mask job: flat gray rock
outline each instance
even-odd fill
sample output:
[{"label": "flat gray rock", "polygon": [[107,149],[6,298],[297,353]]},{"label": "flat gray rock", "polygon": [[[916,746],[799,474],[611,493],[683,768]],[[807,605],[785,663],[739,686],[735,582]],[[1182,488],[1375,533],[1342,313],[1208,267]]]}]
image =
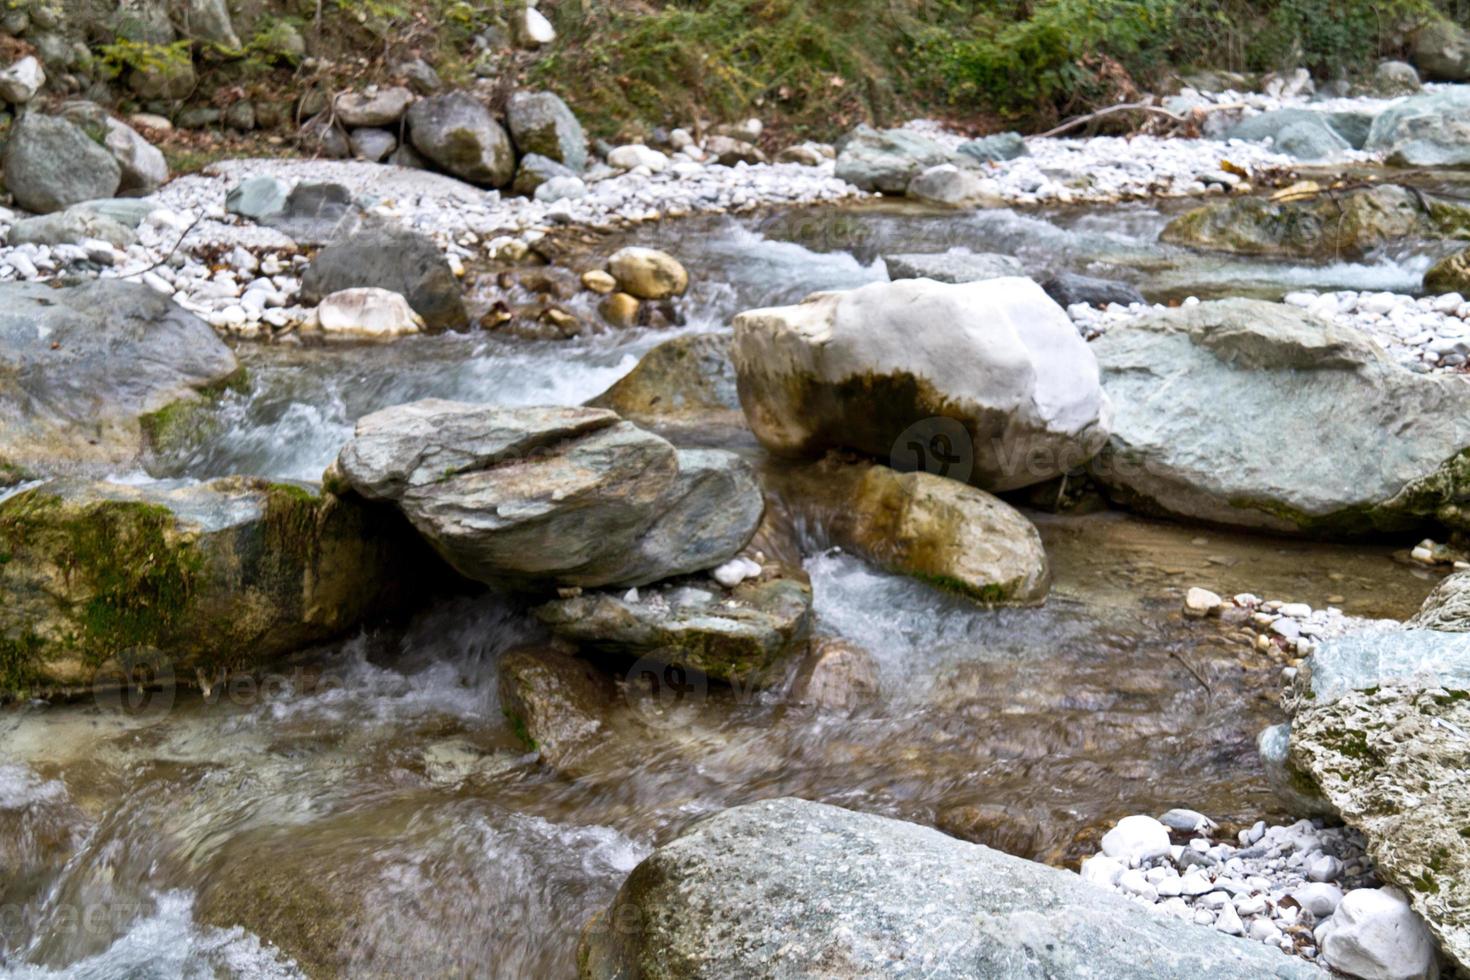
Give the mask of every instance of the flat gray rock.
[{"label": "flat gray rock", "polygon": [[1159,915],[1064,871],[1036,864],[914,824],[796,799],[773,799],[727,809],[654,852],[631,873],[608,912],[588,925],[579,958],[583,980],[622,978],[834,977],[1017,978],[1108,978],[1112,980],[1204,980],[1323,979],[1327,974],[1274,948]]}]

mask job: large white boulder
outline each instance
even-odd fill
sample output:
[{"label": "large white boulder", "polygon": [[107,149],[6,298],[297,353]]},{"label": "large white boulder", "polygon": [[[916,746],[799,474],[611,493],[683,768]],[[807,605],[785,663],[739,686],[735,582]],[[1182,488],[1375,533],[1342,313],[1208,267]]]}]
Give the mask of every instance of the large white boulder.
[{"label": "large white boulder", "polygon": [[1361,980],[1430,980],[1438,975],[1435,945],[1424,923],[1411,909],[1403,893],[1393,888],[1351,890],[1342,898],[1331,918],[1320,927],[1317,936],[1324,961],[1336,970]]},{"label": "large white boulder", "polygon": [[1063,310],[1030,279],[1007,277],[956,285],[921,279],[871,284],[854,290],[814,294],[798,305],[749,311],[735,317],[733,355],[742,405],[753,433],[772,452],[791,456],[818,455],[836,447],[872,454],[900,469],[923,469],[995,491],[1012,489],[1048,480],[1084,463],[1107,441],[1112,408],[1100,386],[1097,362]]}]

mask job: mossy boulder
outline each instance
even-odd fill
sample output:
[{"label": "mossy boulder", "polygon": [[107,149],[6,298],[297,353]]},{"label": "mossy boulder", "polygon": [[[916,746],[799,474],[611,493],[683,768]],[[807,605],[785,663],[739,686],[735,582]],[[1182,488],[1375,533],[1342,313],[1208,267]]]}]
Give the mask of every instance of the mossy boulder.
[{"label": "mossy boulder", "polygon": [[81,285],[54,288],[40,283],[0,283],[0,458],[19,471],[42,475],[97,475],[138,466],[149,450],[150,421],[176,415],[239,378],[237,361],[207,323],[142,284],[97,279]]},{"label": "mossy boulder", "polygon": [[1204,303],[1139,319],[1110,331],[1092,344],[1115,409],[1112,439],[1090,468],[1116,501],[1146,511],[1219,524],[1325,536],[1348,536],[1407,530],[1436,522],[1459,528],[1470,525],[1470,388],[1459,378],[1411,373],[1361,333],[1282,304],[1240,299]]},{"label": "mossy boulder", "polygon": [[926,472],[901,473],[887,467],[833,456],[813,465],[795,468],[775,478],[791,506],[802,508],[833,542],[888,570],[912,576],[989,604],[1026,605],[1043,602],[1050,582],[1047,558],[1036,528],[1009,504],[975,487]]},{"label": "mossy boulder", "polygon": [[1454,254],[1438,261],[1425,273],[1423,280],[1423,289],[1427,294],[1440,294],[1458,292],[1464,295],[1470,295],[1470,250],[1465,250]]},{"label": "mossy boulder", "polygon": [[1217,200],[1173,218],[1160,235],[1164,242],[1197,248],[1245,255],[1274,255],[1319,259],[1361,256],[1371,249],[1406,238],[1434,237],[1440,234],[1427,200],[1405,187],[1383,186],[1340,192],[1325,192],[1302,199],[1276,201],[1258,197],[1242,197]]},{"label": "mossy boulder", "polygon": [[426,552],[396,513],[352,498],[339,498],[306,485],[229,477],[204,484],[167,481],[139,486],[60,479],[26,489],[0,503],[0,632],[0,698],[28,693],[79,691],[139,660],[182,677],[243,668],[348,630],[368,616],[392,609],[410,583],[423,582]]}]

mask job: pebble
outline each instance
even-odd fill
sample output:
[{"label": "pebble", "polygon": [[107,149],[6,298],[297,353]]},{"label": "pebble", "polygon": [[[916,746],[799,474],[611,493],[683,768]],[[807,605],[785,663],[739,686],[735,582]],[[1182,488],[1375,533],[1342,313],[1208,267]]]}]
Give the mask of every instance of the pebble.
[{"label": "pebble", "polygon": [[1201,618],[1215,614],[1219,612],[1223,604],[1221,597],[1212,591],[1197,587],[1192,587],[1187,591],[1184,602],[1184,612],[1187,617]]}]

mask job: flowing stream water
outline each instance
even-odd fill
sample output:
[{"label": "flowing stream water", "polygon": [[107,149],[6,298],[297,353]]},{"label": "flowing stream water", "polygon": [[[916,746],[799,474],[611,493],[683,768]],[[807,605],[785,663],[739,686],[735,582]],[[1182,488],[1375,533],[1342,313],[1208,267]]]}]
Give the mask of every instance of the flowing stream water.
[{"label": "flowing stream water", "polygon": [[[819,711],[790,702],[780,687],[758,693],[709,686],[674,706],[654,704],[615,666],[598,746],[555,769],[528,752],[501,712],[495,661],[504,650],[540,636],[523,612],[493,594],[445,597],[403,626],[365,632],[206,692],[186,687],[70,704],[18,706],[0,713],[0,868],[0,973],[10,977],[573,976],[578,933],[644,855],[703,815],[746,800],[792,794],[915,820],[1050,863],[1073,863],[1104,826],[1123,815],[1189,805],[1231,824],[1279,814],[1253,750],[1255,733],[1280,717],[1274,702],[1279,666],[1217,622],[1182,619],[1178,596],[1189,584],[1342,607],[1350,615],[1404,618],[1416,608],[1435,578],[1381,544],[1344,546],[1229,534],[1101,512],[1083,516],[1034,515],[1053,565],[1054,591],[1041,609],[988,610],[807,541],[819,632],[868,649],[879,663],[878,699],[850,712]],[[1133,280],[1152,297],[1282,292],[1300,286],[1413,289],[1432,248],[1325,267],[1204,259],[1156,243],[1167,214],[1146,205],[1048,213],[986,212],[961,216],[885,206],[666,223],[634,236],[678,254],[697,284],[683,303],[687,331],[724,331],[733,312],[884,278],[881,253],[965,247],[1016,253],[1034,274],[1069,269]],[[427,395],[507,404],[576,403],[599,393],[671,332],[634,331],[563,342],[523,342],[481,333],[416,338],[380,346],[242,347],[250,390],[224,398],[212,437],[169,461],[174,475],[200,479],[233,473],[316,479],[364,412]]]}]

